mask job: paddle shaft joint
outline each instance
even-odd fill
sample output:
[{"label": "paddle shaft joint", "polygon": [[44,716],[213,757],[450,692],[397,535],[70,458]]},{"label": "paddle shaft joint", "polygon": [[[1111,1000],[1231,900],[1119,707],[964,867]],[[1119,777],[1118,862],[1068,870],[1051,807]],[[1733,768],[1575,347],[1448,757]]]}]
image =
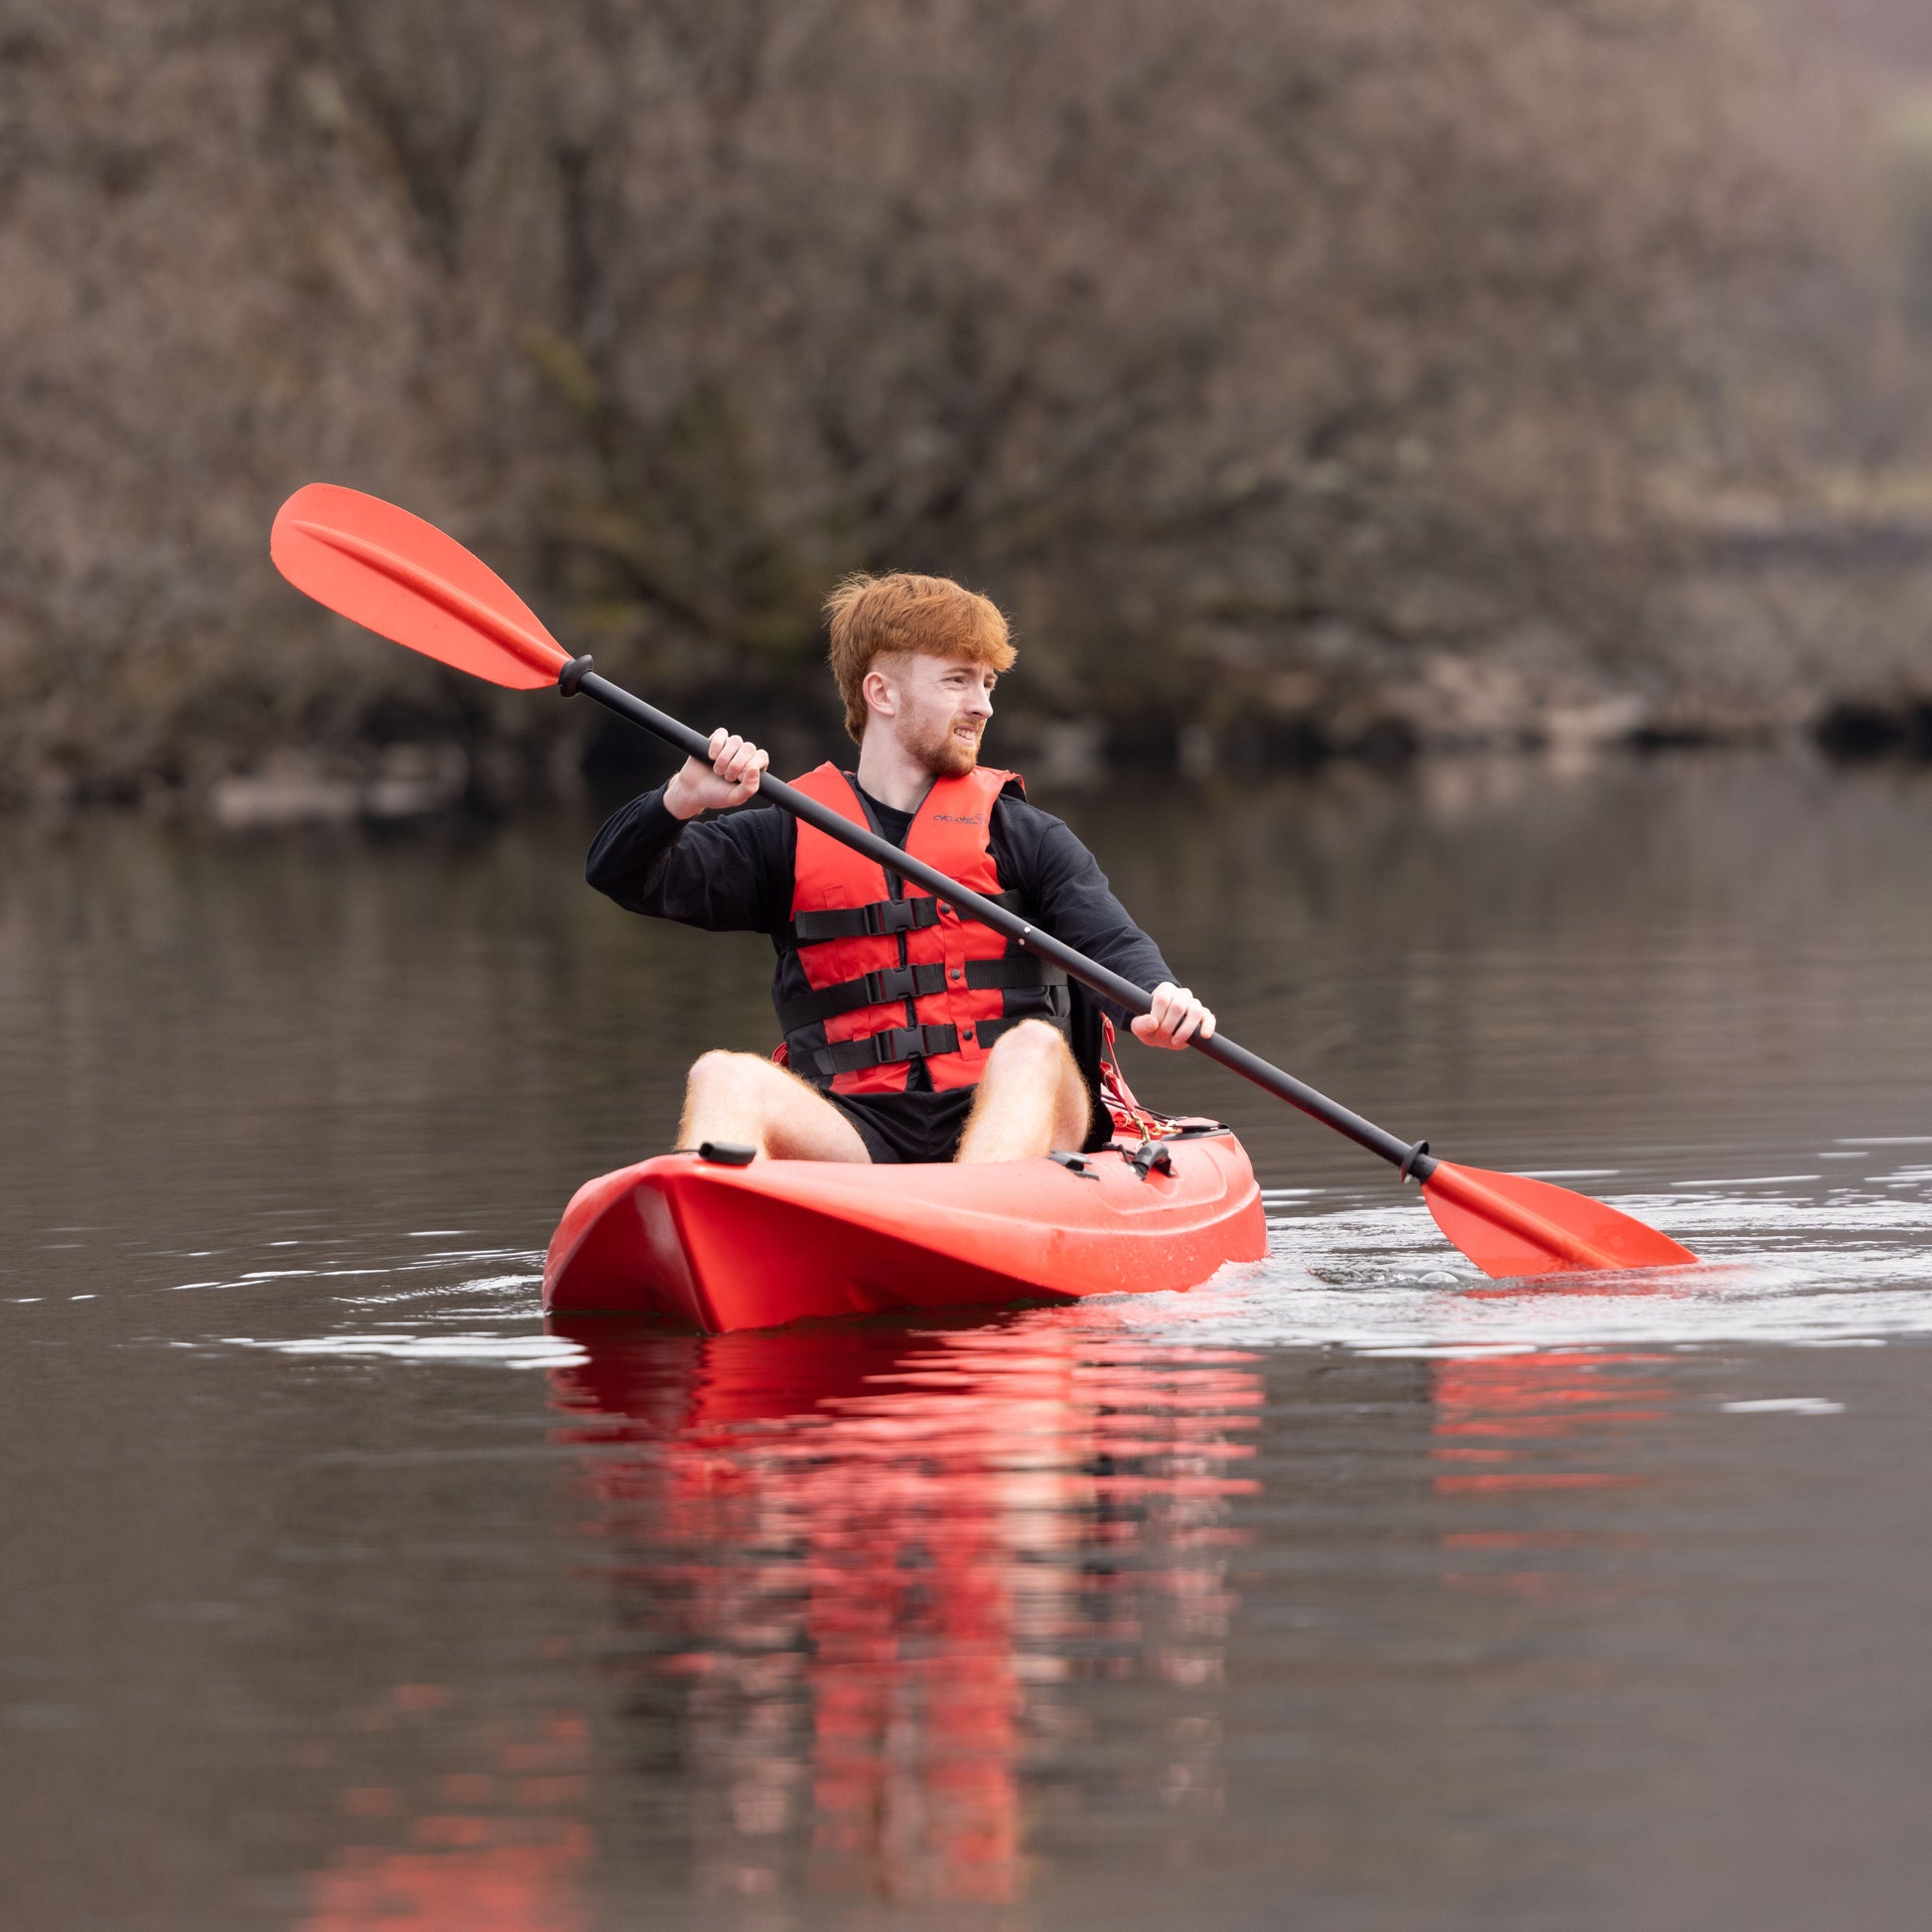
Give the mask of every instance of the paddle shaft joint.
[{"label": "paddle shaft joint", "polygon": [[[759,796],[926,891],[1066,972],[1070,977],[1138,1016],[1152,1011],[1149,992],[1039,930],[1004,906],[953,882],[944,875],[767,772],[759,777]],[[1426,1182],[1438,1165],[1422,1144],[1403,1141],[1219,1034],[1189,1040],[1191,1047],[1335,1130],[1397,1169],[1402,1177]],[[710,740],[591,670],[589,657],[577,657],[561,669],[557,685],[563,696],[584,695],[691,758],[710,763]]]}]

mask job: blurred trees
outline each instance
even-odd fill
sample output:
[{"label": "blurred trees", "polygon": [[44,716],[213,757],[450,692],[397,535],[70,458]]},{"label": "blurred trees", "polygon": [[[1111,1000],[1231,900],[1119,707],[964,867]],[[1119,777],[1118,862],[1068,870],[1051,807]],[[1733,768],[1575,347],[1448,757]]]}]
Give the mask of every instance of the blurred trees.
[{"label": "blurred trees", "polygon": [[803,716],[830,734],[815,612],[829,583],[853,567],[939,569],[990,590],[1016,618],[1024,656],[1011,695],[1039,718],[1099,716],[1123,750],[1294,752],[1530,729],[1555,706],[1632,720],[1685,676],[1658,593],[1686,552],[1666,479],[1765,467],[1763,385],[1811,380],[1762,321],[1818,239],[1768,139],[1776,72],[1726,0],[324,0],[267,10],[239,0],[0,0],[0,677],[12,790],[190,785],[276,743],[468,742],[486,789],[512,790],[579,752],[565,708],[500,701],[309,613],[267,568],[266,528],[283,493],[317,476],[394,495],[483,550],[580,649],[706,722]]}]

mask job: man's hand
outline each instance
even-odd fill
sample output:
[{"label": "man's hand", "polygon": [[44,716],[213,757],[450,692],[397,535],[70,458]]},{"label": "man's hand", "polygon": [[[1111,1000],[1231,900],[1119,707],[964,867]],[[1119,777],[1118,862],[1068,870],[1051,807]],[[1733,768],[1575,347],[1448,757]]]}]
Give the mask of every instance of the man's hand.
[{"label": "man's hand", "polygon": [[664,795],[665,808],[677,819],[688,820],[705,810],[722,809],[744,803],[759,789],[759,776],[768,765],[768,754],[721,727],[711,735],[708,746],[710,764],[694,758],[687,759],[667,785]]},{"label": "man's hand", "polygon": [[1197,1035],[1202,1039],[1212,1037],[1215,1031],[1215,1016],[1187,989],[1164,981],[1152,992],[1152,1008],[1149,1014],[1135,1018],[1131,1024],[1133,1034],[1145,1043],[1166,1048],[1182,1048]]}]

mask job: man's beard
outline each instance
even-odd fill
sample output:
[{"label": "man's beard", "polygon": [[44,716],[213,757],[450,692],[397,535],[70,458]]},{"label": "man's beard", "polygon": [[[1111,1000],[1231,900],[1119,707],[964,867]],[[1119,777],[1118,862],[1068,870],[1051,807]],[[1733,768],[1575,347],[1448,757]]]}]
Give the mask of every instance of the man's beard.
[{"label": "man's beard", "polygon": [[910,750],[935,777],[963,776],[976,768],[979,751],[978,735],[969,741],[955,735],[955,728],[960,721],[954,717],[937,726],[927,735],[913,740]]}]

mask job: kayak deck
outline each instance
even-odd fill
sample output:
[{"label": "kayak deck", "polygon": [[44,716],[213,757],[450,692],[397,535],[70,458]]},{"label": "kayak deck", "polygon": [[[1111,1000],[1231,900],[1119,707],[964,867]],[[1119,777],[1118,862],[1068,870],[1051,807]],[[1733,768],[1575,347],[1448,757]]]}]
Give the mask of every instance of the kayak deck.
[{"label": "kayak deck", "polygon": [[717,1164],[688,1153],[660,1156],[588,1181],[571,1200],[546,1254],[543,1295],[546,1311],[655,1313],[716,1333],[899,1309],[937,1309],[1189,1288],[1228,1262],[1261,1259],[1267,1247],[1258,1185],[1240,1142],[1224,1131],[1165,1141],[1173,1172],[1137,1172],[1129,1152],[1111,1148],[1080,1157],[1077,1169],[1050,1158],[1008,1164],[897,1166],[760,1160],[743,1168]]}]

